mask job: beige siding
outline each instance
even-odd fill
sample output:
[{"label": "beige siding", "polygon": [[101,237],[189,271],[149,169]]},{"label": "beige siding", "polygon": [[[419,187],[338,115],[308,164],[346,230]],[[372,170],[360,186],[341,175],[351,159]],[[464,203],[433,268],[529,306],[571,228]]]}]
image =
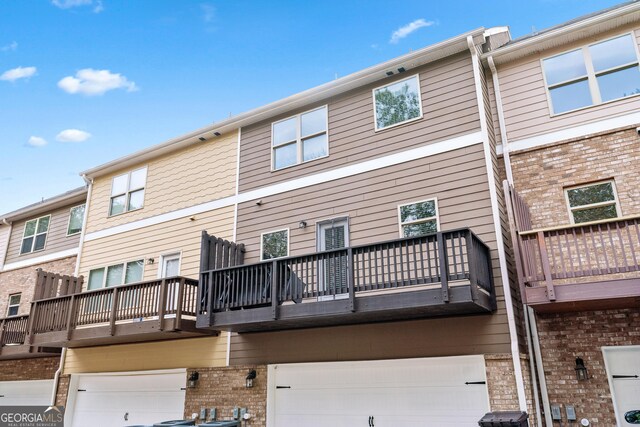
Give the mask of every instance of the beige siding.
[{"label": "beige siding", "polygon": [[11,230],[11,226],[0,224],[0,271],[4,265],[7,249],[7,245],[9,241]]},{"label": "beige siding", "polygon": [[[157,277],[161,256],[172,253],[181,252],[180,275],[196,278],[199,270],[200,245],[201,233],[204,229],[209,233],[227,239],[231,239],[233,234],[233,226],[234,206],[194,215],[194,220],[186,217],[107,237],[84,242],[79,272],[88,278],[89,269],[142,258],[146,260],[143,280],[151,280]],[[149,258],[155,259],[153,265],[148,262]]]},{"label": "beige siding", "polygon": [[14,262],[21,261],[71,249],[78,247],[80,235],[79,233],[71,236],[67,236],[68,223],[70,214],[70,208],[83,203],[74,203],[74,204],[52,211],[44,250],[26,254],[20,255],[20,251],[25,225],[27,221],[41,217],[46,215],[39,215],[36,217],[25,220],[17,221],[12,224],[12,230],[5,265]]},{"label": "beige siding", "polygon": [[[573,127],[637,111],[640,107],[640,96],[634,96],[611,102],[551,117],[543,77],[541,59],[620,34],[628,33],[638,27],[627,27],[615,31],[602,34],[596,38],[586,39],[580,42],[532,55],[513,63],[501,65],[498,70],[507,134],[510,142],[550,132]],[[640,42],[640,31],[635,31],[636,41]]]},{"label": "beige siding", "polygon": [[[416,121],[374,133],[374,121],[372,89],[378,87],[380,83],[363,87],[322,103],[254,125],[242,129],[241,149],[240,190],[245,191],[259,187],[327,170],[350,163],[358,162],[465,134],[479,130],[478,110],[470,58],[469,54],[463,53],[417,69],[419,71],[424,118]],[[271,173],[271,124],[275,121],[328,103],[328,114],[329,156]],[[408,76],[399,75],[382,82],[389,83]]]},{"label": "beige siding", "polygon": [[[87,232],[92,232],[146,218],[228,196],[235,194],[237,133],[233,132],[205,142],[199,142],[179,151],[145,163],[96,179],[94,183],[88,216]],[[113,177],[141,167],[148,167],[143,209],[109,217],[108,216],[111,186]]]},{"label": "beige siding", "polygon": [[193,338],[156,342],[69,349],[67,353],[64,365],[64,374],[136,371],[181,368],[217,367],[226,366],[226,355],[227,337],[225,333],[218,337]]},{"label": "beige siding", "polygon": [[[311,187],[263,198],[261,207],[252,202],[239,204],[237,240],[247,246],[246,263],[259,261],[259,237],[261,232],[289,227],[290,231],[290,251],[292,256],[316,251],[316,222],[327,218],[349,216],[351,246],[399,238],[397,205],[433,197],[438,197],[441,230],[470,226],[491,249],[499,312],[487,316],[416,321],[403,324],[379,324],[301,331],[232,335],[231,364],[324,360],[349,360],[391,357],[414,357],[453,354],[472,354],[509,351],[509,337],[502,290],[484,154],[482,143],[469,147]],[[300,219],[308,222],[307,229],[298,229]]]}]

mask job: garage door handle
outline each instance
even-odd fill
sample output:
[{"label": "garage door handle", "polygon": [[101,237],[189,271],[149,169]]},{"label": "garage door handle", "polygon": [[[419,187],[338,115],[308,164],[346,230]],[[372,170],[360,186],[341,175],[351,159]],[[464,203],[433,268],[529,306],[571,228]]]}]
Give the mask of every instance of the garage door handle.
[{"label": "garage door handle", "polygon": [[482,385],[486,384],[486,381],[477,381],[473,382],[465,382],[465,385]]},{"label": "garage door handle", "polygon": [[612,379],[631,378],[639,378],[639,375],[612,375]]},{"label": "garage door handle", "polygon": [[374,416],[369,416],[369,427],[375,427],[374,422]]},{"label": "garage door handle", "polygon": [[291,386],[276,386],[276,389],[291,389]]},{"label": "garage door handle", "polygon": [[124,421],[128,421],[128,418],[129,414],[127,411],[124,415]]}]

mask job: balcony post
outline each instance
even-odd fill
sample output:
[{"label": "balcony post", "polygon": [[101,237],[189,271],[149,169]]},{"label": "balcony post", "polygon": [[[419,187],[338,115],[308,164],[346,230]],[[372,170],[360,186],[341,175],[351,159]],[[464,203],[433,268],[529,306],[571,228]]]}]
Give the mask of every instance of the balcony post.
[{"label": "balcony post", "polygon": [[474,236],[470,229],[465,233],[467,253],[468,266],[470,287],[472,300],[474,302],[476,302],[478,298],[478,290],[477,265],[477,253],[475,249],[474,240]]},{"label": "balcony post", "polygon": [[542,230],[537,233],[537,239],[540,251],[540,255],[547,289],[547,296],[550,302],[556,300],[549,259],[548,253],[547,251],[544,233]]},{"label": "balcony post", "polygon": [[441,284],[441,294],[443,302],[449,302],[448,275],[448,256],[447,252],[446,243],[442,232],[438,232],[437,237],[439,260],[439,264]]},{"label": "balcony post", "polygon": [[71,338],[73,329],[73,324],[75,323],[75,319],[76,303],[75,294],[72,294],[69,303],[69,310],[67,314],[66,325],[66,338],[68,342]]},{"label": "balcony post", "polygon": [[166,307],[167,289],[167,282],[165,278],[163,278],[160,283],[160,292],[159,299],[158,314],[159,330],[162,331],[164,330],[164,320]]},{"label": "balcony post", "polygon": [[277,287],[278,289],[278,262],[273,260],[272,264],[271,285],[271,293],[272,313],[272,317],[275,321],[277,318],[278,296]]},{"label": "balcony post", "polygon": [[112,309],[110,315],[110,335],[113,336],[115,335],[115,330],[117,315],[117,311],[119,296],[118,288],[114,286],[112,293]]},{"label": "balcony post", "polygon": [[349,301],[350,309],[353,313],[356,310],[355,305],[355,291],[354,268],[354,256],[352,247],[347,248],[347,284],[349,295]]},{"label": "balcony post", "polygon": [[175,330],[181,330],[181,321],[183,305],[184,296],[185,288],[185,278],[180,278],[178,288],[178,292],[176,301],[176,307]]},{"label": "balcony post", "polygon": [[5,332],[5,326],[6,320],[7,319],[3,318],[0,324],[0,347],[1,347],[5,344],[4,340]]},{"label": "balcony post", "polygon": [[37,301],[32,301],[28,323],[27,331],[27,335],[25,338],[25,344],[31,344],[33,341],[33,332],[36,314],[37,308]]}]

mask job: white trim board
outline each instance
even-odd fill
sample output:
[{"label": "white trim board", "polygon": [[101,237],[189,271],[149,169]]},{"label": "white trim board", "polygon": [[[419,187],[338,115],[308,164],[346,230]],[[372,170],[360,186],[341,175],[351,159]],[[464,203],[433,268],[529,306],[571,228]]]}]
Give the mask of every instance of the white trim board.
[{"label": "white trim board", "polygon": [[130,231],[197,214],[253,200],[344,178],[427,157],[463,148],[482,143],[482,135],[479,131],[382,157],[299,178],[252,190],[201,204],[109,228],[86,234],[83,241],[90,241]]},{"label": "white trim board", "polygon": [[556,131],[507,143],[504,149],[509,152],[514,152],[538,147],[571,139],[578,138],[619,128],[640,124],[640,111],[635,113],[619,116]]},{"label": "white trim board", "polygon": [[67,250],[53,253],[10,263],[3,266],[2,272],[26,267],[38,264],[68,257],[73,256],[78,254],[78,248],[73,248]]}]

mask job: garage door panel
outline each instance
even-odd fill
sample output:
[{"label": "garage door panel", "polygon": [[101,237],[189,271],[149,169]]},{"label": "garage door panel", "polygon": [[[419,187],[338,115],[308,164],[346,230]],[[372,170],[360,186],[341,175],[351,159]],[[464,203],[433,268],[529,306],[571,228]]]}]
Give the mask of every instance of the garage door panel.
[{"label": "garage door panel", "polygon": [[53,387],[53,380],[33,380],[29,381],[0,381],[0,397],[0,405],[4,406],[11,405],[48,405],[50,404]]},{"label": "garage door panel", "polygon": [[622,346],[620,347],[604,347],[604,354],[607,370],[608,377],[615,405],[615,411],[618,424],[622,426],[632,426],[624,418],[625,413],[636,410],[640,410],[640,346]]}]

